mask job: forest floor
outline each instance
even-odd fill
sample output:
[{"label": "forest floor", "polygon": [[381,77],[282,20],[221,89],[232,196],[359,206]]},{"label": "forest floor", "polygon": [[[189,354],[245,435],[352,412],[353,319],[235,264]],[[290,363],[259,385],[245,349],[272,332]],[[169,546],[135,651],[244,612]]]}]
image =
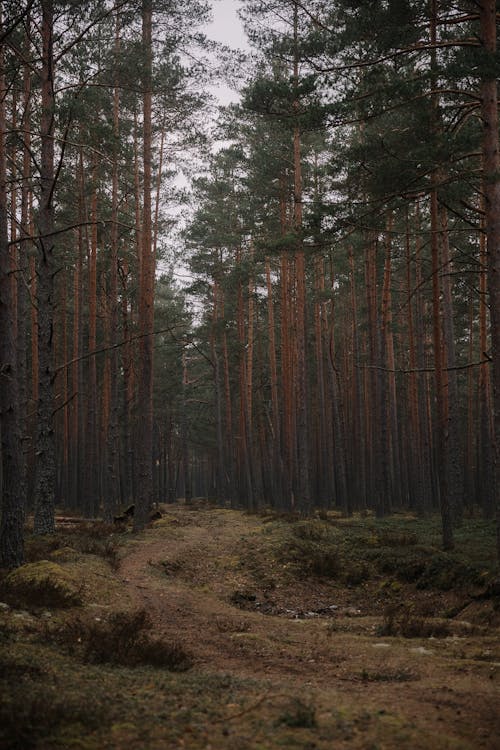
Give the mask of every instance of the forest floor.
[{"label": "forest floor", "polygon": [[457,553],[439,552],[439,524],[402,515],[378,522],[374,517],[343,519],[332,513],[308,521],[210,507],[201,503],[163,507],[163,516],[138,535],[97,524],[62,521],[55,538],[28,538],[25,578],[2,577],[0,591],[0,747],[10,750],[66,748],[148,750],[168,748],[253,750],[357,748],[361,750],[500,748],[500,594],[494,583],[494,528],[482,520],[468,520],[457,534]]}]

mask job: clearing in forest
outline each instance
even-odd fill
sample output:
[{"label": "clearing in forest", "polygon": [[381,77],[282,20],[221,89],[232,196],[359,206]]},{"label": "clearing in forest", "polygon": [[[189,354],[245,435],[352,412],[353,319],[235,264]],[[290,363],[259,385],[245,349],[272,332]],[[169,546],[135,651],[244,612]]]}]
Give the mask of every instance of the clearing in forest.
[{"label": "clearing in forest", "polygon": [[346,520],[329,513],[309,521],[270,514],[254,515],[197,504],[164,507],[163,516],[139,535],[88,522],[63,523],[54,538],[28,539],[29,564],[2,580],[0,623],[0,687],[2,694],[0,748],[126,748],[132,750],[171,748],[254,750],[280,748],[438,749],[497,748],[500,744],[499,696],[500,678],[500,603],[492,572],[494,530],[486,521],[468,520],[457,534],[460,553],[440,552],[438,524],[401,515],[382,522],[371,517]]}]

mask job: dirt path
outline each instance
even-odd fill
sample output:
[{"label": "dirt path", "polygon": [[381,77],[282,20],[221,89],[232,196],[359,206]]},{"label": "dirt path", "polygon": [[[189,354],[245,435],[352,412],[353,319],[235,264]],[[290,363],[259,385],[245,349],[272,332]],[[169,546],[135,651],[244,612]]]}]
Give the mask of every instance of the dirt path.
[{"label": "dirt path", "polygon": [[[443,639],[378,638],[375,631],[381,617],[369,607],[357,609],[360,592],[345,592],[342,605],[333,604],[331,597],[341,595],[332,585],[282,582],[270,584],[258,567],[250,572],[243,561],[258,558],[265,529],[262,520],[226,510],[191,510],[176,508],[127,548],[119,573],[135,605],[149,610],[158,635],[181,642],[193,655],[197,669],[259,680],[269,694],[295,694],[313,701],[322,715],[344,709],[360,718],[368,712],[396,724],[401,747],[486,748],[493,750],[500,747],[499,705],[500,665],[487,657],[491,642],[484,637],[455,637]],[[301,602],[312,611],[335,605],[335,617],[306,615],[297,618],[297,604]]]}]

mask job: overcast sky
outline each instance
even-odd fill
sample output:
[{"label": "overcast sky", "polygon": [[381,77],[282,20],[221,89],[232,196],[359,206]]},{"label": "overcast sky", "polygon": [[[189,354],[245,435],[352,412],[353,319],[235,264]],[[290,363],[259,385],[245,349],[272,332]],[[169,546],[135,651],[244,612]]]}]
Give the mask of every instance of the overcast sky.
[{"label": "overcast sky", "polygon": [[208,35],[212,38],[233,47],[246,47],[246,41],[241,22],[237,15],[237,11],[241,3],[237,0],[212,0],[213,14],[214,20],[208,30]]},{"label": "overcast sky", "polygon": [[[233,48],[248,49],[248,46],[241,22],[237,15],[237,11],[241,3],[237,0],[212,0],[213,14],[213,22],[206,30],[207,36],[212,39]],[[210,87],[219,100],[220,104],[225,105],[236,101],[239,97],[237,93],[225,86]]]}]

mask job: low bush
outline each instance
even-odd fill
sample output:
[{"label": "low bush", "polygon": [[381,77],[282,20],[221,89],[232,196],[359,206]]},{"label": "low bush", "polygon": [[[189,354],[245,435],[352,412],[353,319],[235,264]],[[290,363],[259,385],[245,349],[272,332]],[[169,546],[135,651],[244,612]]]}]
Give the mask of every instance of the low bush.
[{"label": "low bush", "polygon": [[318,519],[300,521],[293,525],[292,530],[293,537],[302,540],[321,542],[333,542],[335,538],[335,533],[330,526],[323,521]]},{"label": "low bush", "polygon": [[316,520],[300,521],[292,526],[277,555],[281,563],[292,564],[298,576],[333,578],[339,577],[342,568],[337,536],[335,530],[323,522]]},{"label": "low bush", "polygon": [[312,704],[306,703],[297,698],[292,701],[289,707],[278,719],[276,723],[279,725],[281,724],[293,728],[315,728],[317,725],[316,710]]},{"label": "low bush", "polygon": [[330,544],[304,539],[298,539],[286,545],[286,548],[282,552],[283,559],[287,562],[293,564],[298,574],[305,577],[312,576],[314,577],[335,578],[339,577],[342,568],[340,556],[338,550]]},{"label": "low bush", "polygon": [[25,560],[27,563],[36,562],[47,559],[55,551],[61,548],[64,544],[57,534],[47,535],[28,535],[27,533],[25,541]]},{"label": "low bush", "polygon": [[412,638],[447,637],[451,632],[450,625],[446,621],[438,620],[428,620],[424,617],[415,613],[411,606],[405,606],[391,605],[385,609],[383,622],[377,632],[378,636],[401,636],[405,638]]},{"label": "low bush", "polygon": [[81,655],[84,661],[96,664],[106,663],[133,667],[141,665],[148,665],[167,669],[171,671],[185,671],[192,666],[192,659],[180,643],[170,643],[151,637],[149,633],[152,627],[152,622],[146,610],[113,613],[108,619],[102,621],[96,620],[88,622],[77,619],[65,624],[56,634],[57,642],[69,648],[70,652]]},{"label": "low bush", "polygon": [[67,544],[82,554],[92,554],[103,558],[110,564],[112,568],[116,568],[118,564],[118,551],[117,530],[115,525],[102,522],[95,523],[85,523],[76,525],[65,532],[64,537]]},{"label": "low bush", "polygon": [[383,529],[376,532],[376,537],[380,546],[387,547],[395,547],[399,548],[404,547],[413,546],[418,543],[418,538],[417,534],[413,532],[395,529],[396,530]]},{"label": "low bush", "polygon": [[46,669],[30,662],[26,657],[19,659],[3,651],[0,654],[0,692],[2,696],[0,703],[0,747],[6,750],[29,750],[37,748],[53,747],[47,740],[64,727],[71,727],[75,736],[81,735],[84,728],[88,731],[96,728],[106,721],[108,710],[105,702],[99,700],[88,691],[72,695],[54,689],[53,682],[45,682]]},{"label": "low bush", "polygon": [[404,682],[418,680],[419,676],[409,668],[398,669],[374,670],[363,669],[360,675],[363,682]]},{"label": "low bush", "polygon": [[422,589],[435,588],[444,591],[448,591],[456,587],[461,587],[469,585],[475,585],[481,583],[480,573],[477,569],[458,560],[444,553],[440,553],[433,556],[427,563],[422,574],[417,582],[417,588]]},{"label": "low bush", "polygon": [[430,557],[436,552],[434,549],[417,546],[409,550],[406,548],[400,549],[390,547],[386,549],[380,548],[374,548],[366,550],[365,556],[368,560],[372,561],[379,571],[386,574],[394,574],[401,580],[409,583],[413,583],[417,581],[423,573]]},{"label": "low bush", "polygon": [[348,564],[344,561],[342,572],[342,580],[349,586],[358,586],[370,579],[371,575],[370,567],[365,563],[352,563]]},{"label": "low bush", "polygon": [[36,562],[65,555],[64,550],[76,553],[95,555],[104,558],[115,570],[118,564],[118,533],[115,525],[102,522],[93,522],[84,521],[77,523],[73,523],[57,529],[55,534],[42,536],[35,535],[27,536],[25,547],[26,562]]}]

